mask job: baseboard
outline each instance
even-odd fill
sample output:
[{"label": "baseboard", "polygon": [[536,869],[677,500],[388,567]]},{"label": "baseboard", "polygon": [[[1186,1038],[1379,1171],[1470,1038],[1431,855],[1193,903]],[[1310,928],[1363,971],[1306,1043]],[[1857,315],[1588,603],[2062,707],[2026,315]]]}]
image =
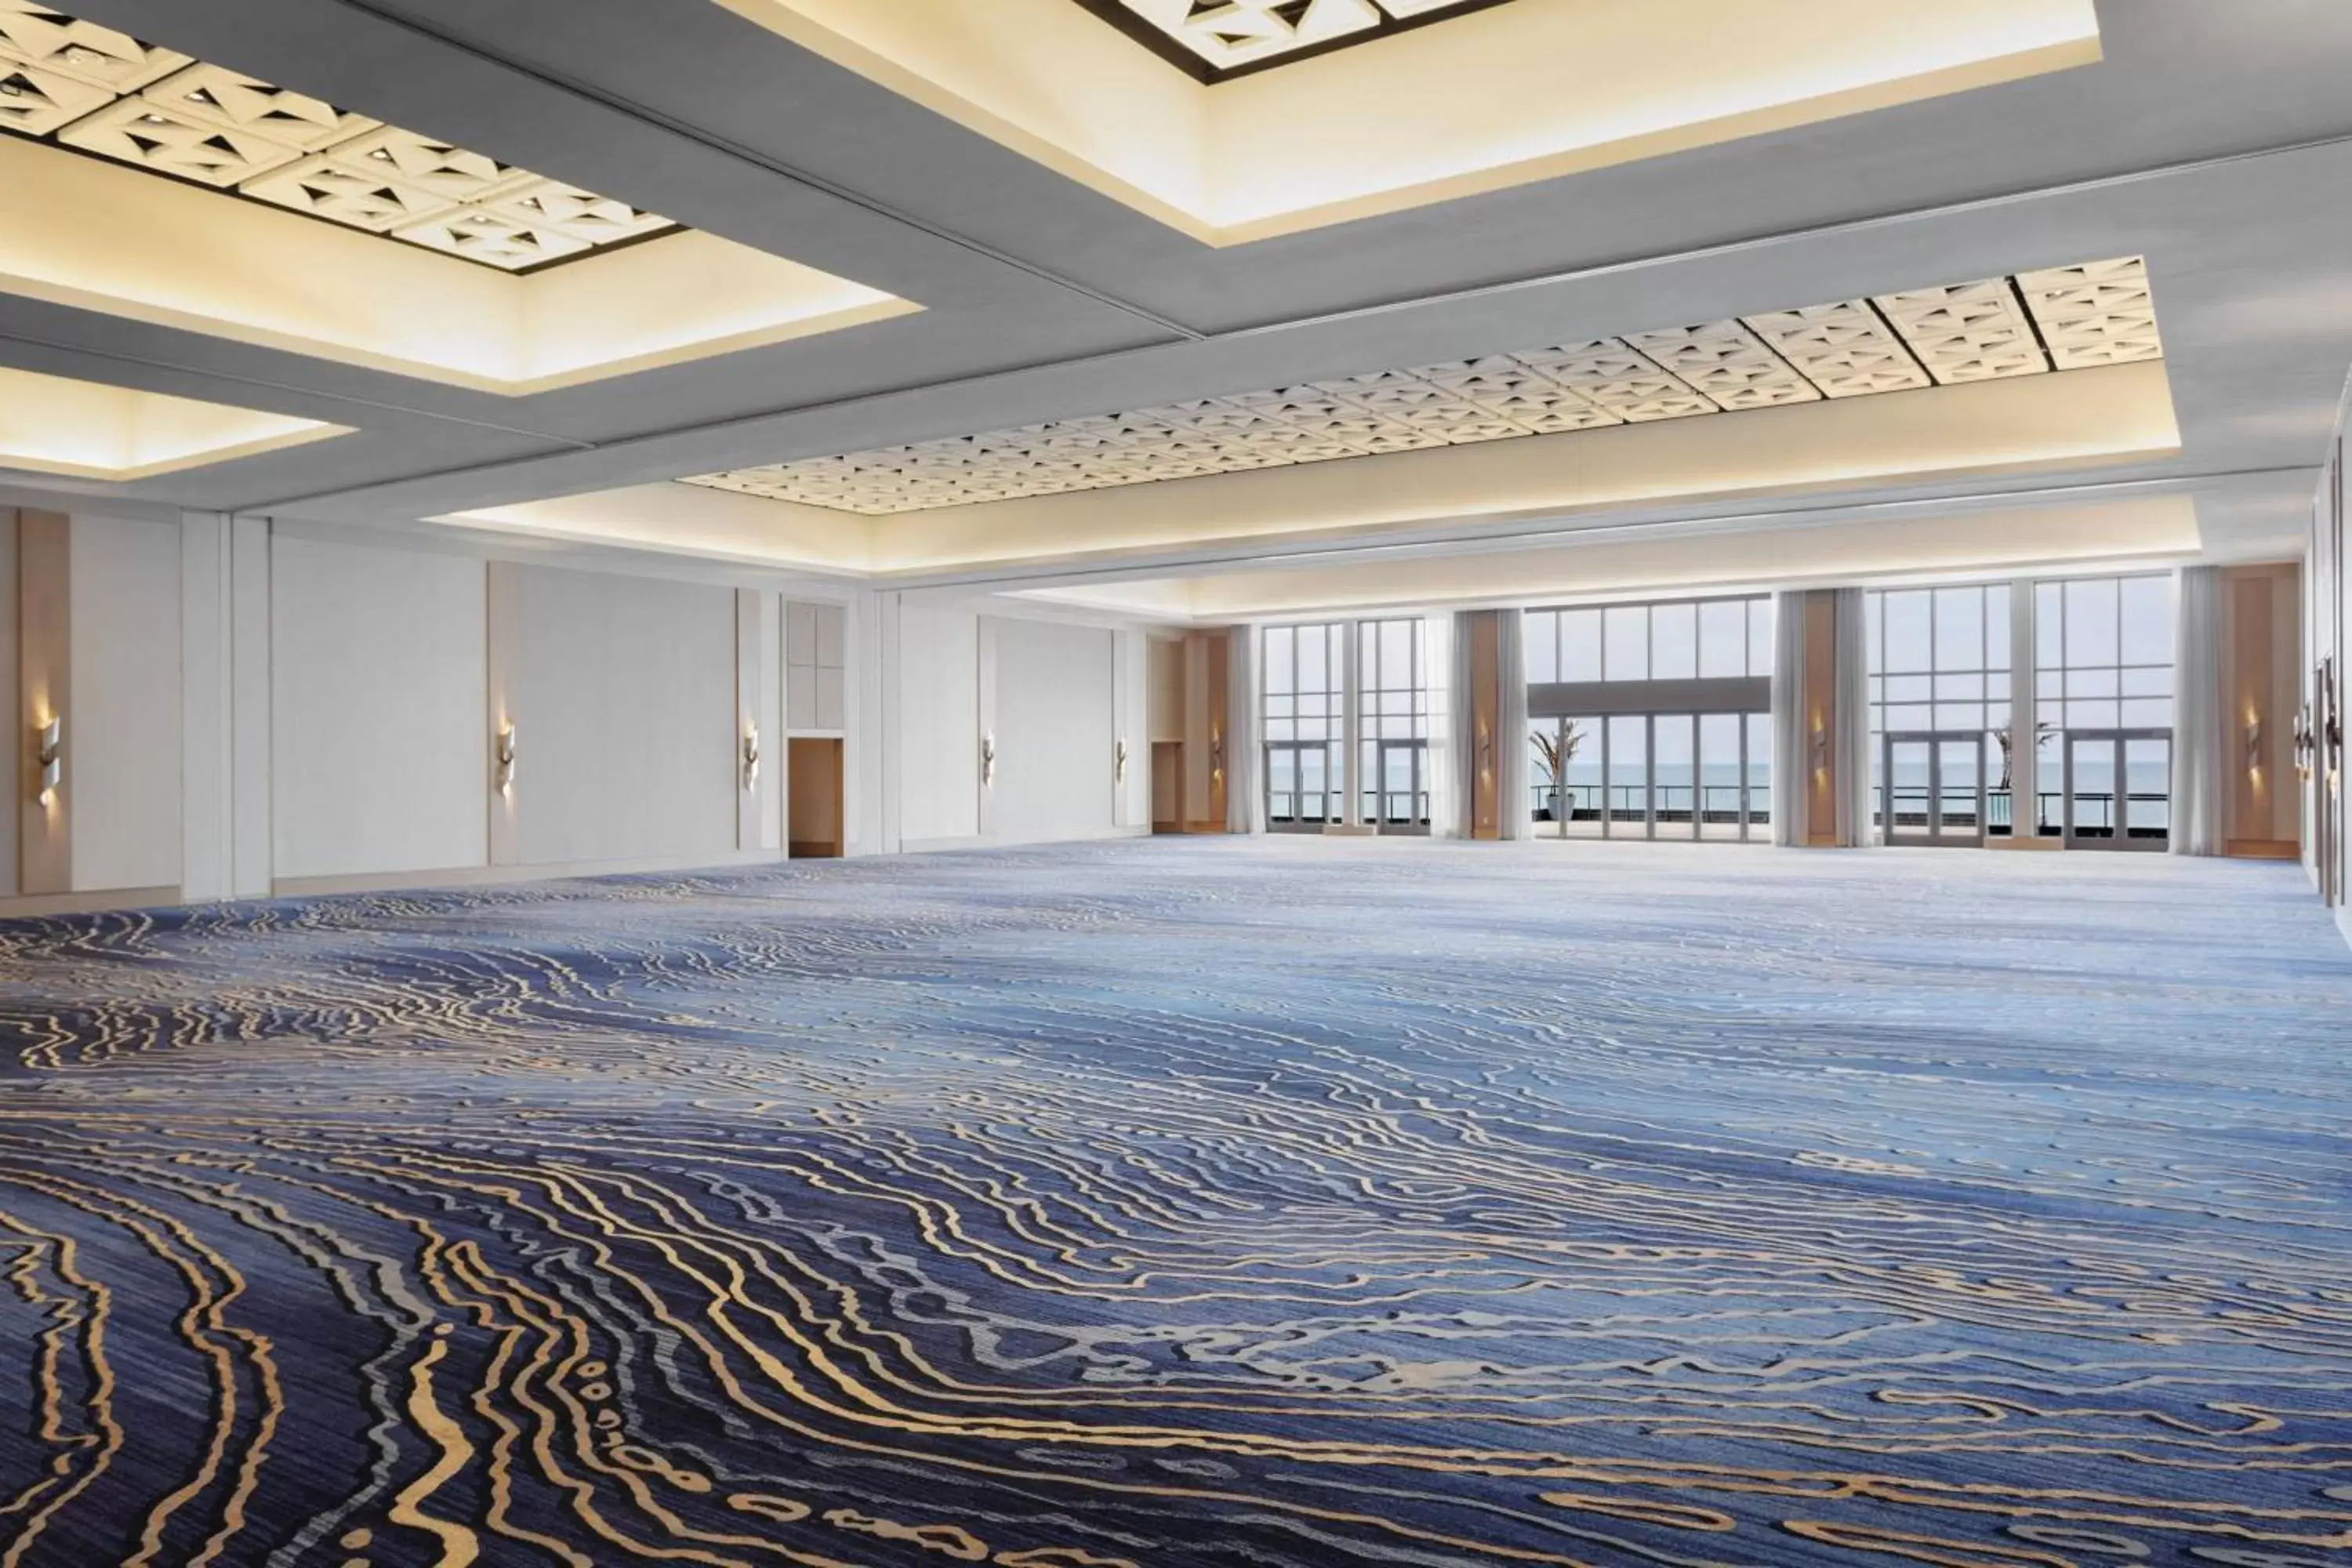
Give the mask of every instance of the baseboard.
[{"label": "baseboard", "polygon": [[1200,820],[1186,823],[1181,831],[1190,834],[1223,834],[1231,831],[1224,823],[1217,821]]},{"label": "baseboard", "polygon": [[900,840],[900,853],[929,853],[1050,844],[1088,842],[1150,836],[1151,830],[1139,825],[1074,830],[1051,830],[948,837]]},{"label": "baseboard", "polygon": [[787,847],[788,858],[795,859],[843,858],[844,851],[841,846],[831,841],[792,841]]},{"label": "baseboard", "polygon": [[2301,845],[2294,841],[2248,839],[2231,839],[2227,841],[2225,854],[2231,858],[2279,860],[2301,860]]},{"label": "baseboard", "polygon": [[719,854],[527,865],[477,866],[412,870],[276,879],[272,885],[274,897],[305,897],[352,893],[482,887],[593,877],[731,868],[777,863],[784,858],[780,850],[763,849]]},{"label": "baseboard", "polygon": [[1322,830],[1325,836],[1344,837],[1370,837],[1377,835],[1376,827],[1369,824],[1326,823]]},{"label": "baseboard", "polygon": [[2063,840],[2056,837],[2035,836],[2003,837],[1987,837],[1983,846],[1989,849],[2032,852],[2042,851],[2060,851],[2063,849]]},{"label": "baseboard", "polygon": [[0,898],[0,919],[32,918],[173,907],[184,902],[180,887],[159,887]]}]

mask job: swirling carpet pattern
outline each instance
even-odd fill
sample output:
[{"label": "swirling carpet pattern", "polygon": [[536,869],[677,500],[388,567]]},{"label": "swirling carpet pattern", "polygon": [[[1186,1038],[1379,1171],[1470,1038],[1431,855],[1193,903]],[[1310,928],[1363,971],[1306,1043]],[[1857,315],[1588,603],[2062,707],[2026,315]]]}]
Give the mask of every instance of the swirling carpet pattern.
[{"label": "swirling carpet pattern", "polygon": [[12,922],[0,943],[0,1564],[996,1564],[1005,1568],[1806,1564],[2289,1568],[2352,1561],[2352,958],[2292,867],[2116,857],[1192,838]]}]

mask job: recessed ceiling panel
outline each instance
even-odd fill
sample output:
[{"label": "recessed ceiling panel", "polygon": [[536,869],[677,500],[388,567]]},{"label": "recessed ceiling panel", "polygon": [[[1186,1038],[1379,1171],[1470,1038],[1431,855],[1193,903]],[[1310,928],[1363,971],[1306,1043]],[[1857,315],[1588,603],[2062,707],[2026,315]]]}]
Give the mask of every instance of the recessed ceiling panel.
[{"label": "recessed ceiling panel", "polygon": [[0,129],[516,273],[584,256],[618,243],[679,229],[666,217],[339,108],[311,97],[150,45],[27,0],[0,0]]},{"label": "recessed ceiling panel", "polygon": [[1211,83],[1371,40],[1411,27],[1502,4],[1506,0],[1076,0],[1077,4],[1115,25],[1198,79]]},{"label": "recessed ceiling panel", "polygon": [[1653,331],[919,444],[701,476],[687,482],[866,515],[884,515],[1174,479],[1843,398],[2161,358],[2145,260],[2128,258]]}]

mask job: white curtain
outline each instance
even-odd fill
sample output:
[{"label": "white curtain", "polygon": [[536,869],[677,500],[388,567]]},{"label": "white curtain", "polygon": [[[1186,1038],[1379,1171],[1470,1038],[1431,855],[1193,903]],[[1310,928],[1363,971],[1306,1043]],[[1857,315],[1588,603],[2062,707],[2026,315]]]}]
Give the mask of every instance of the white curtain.
[{"label": "white curtain", "polygon": [[2221,583],[2218,567],[2189,567],[2180,574],[2177,632],[2178,696],[2173,747],[2171,852],[2178,855],[2213,856],[2225,852],[2224,803],[2227,737],[2221,668]]},{"label": "white curtain", "polygon": [[1808,705],[1804,686],[1806,595],[1799,590],[1776,595],[1776,637],[1772,687],[1773,740],[1773,842],[1780,847],[1801,847],[1810,842],[1809,812],[1812,763],[1806,720]]},{"label": "white curtain", "polygon": [[1251,834],[1265,832],[1265,801],[1258,776],[1263,746],[1262,694],[1258,678],[1260,633],[1255,626],[1234,626],[1229,631],[1227,724],[1224,741],[1227,816],[1227,828],[1230,833]]},{"label": "white curtain", "polygon": [[1496,738],[1496,781],[1500,838],[1521,839],[1529,836],[1531,821],[1528,688],[1523,613],[1516,608],[1496,612],[1498,624],[1497,678],[1501,688],[1496,706],[1499,733]]},{"label": "white curtain", "polygon": [[1453,731],[1454,697],[1454,618],[1450,614],[1426,616],[1422,624],[1427,663],[1424,672],[1429,696],[1429,749],[1426,763],[1430,795],[1429,808],[1432,837],[1456,837],[1454,761],[1457,751]]},{"label": "white curtain", "polygon": [[1449,694],[1453,743],[1451,763],[1453,805],[1451,837],[1474,838],[1475,828],[1476,776],[1479,746],[1475,730],[1476,696],[1472,688],[1475,669],[1473,652],[1477,612],[1461,611],[1452,616]]},{"label": "white curtain", "polygon": [[1864,847],[1872,843],[1872,766],[1864,590],[1858,587],[1833,589],[1834,653],[1834,689],[1831,703],[1832,766],[1835,784],[1835,841],[1842,847]]}]

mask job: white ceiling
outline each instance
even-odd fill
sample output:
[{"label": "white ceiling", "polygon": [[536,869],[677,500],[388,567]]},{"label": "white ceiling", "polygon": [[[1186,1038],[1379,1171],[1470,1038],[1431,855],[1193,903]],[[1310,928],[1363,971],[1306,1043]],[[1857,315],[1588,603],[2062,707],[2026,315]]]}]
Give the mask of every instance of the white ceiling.
[{"label": "white ceiling", "polygon": [[[11,294],[0,284],[0,365],[350,426],[352,436],[90,492],[328,525],[414,528],[419,519],[647,486],[680,479],[1001,432],[1614,338],[1673,364],[1686,324],[1740,322],[1816,396],[1850,373],[1865,392],[2000,365],[2006,322],[1976,317],[1930,355],[1899,297],[1936,279],[2018,278],[2099,258],[2145,257],[2181,441],[2178,457],[2021,475],[1856,483],[1835,495],[1620,508],[1577,519],[1596,531],[1738,520],[1742,529],[1859,527],[1890,507],[1948,511],[1956,529],[1979,510],[2188,496],[2209,554],[2251,556],[2292,550],[2352,351],[2351,10],[2326,0],[2104,0],[2104,63],[1272,239],[1215,249],[1181,235],[703,0],[568,0],[560,27],[531,0],[78,0],[76,14],[180,53],[922,304],[920,313],[539,395],[506,397]],[[1182,582],[1207,572],[1279,573],[1307,544],[1203,539],[1149,552],[905,579],[1029,589],[1101,580]],[[2043,333],[2052,363],[2095,363],[2132,340],[2098,304],[2096,279],[2053,283]],[[1335,552],[1507,543],[1492,526],[1468,524],[1315,547],[1319,573]],[[1887,357],[1872,323],[1836,312],[1874,300],[1919,363]],[[656,514],[631,531],[632,549],[666,548]]]}]

